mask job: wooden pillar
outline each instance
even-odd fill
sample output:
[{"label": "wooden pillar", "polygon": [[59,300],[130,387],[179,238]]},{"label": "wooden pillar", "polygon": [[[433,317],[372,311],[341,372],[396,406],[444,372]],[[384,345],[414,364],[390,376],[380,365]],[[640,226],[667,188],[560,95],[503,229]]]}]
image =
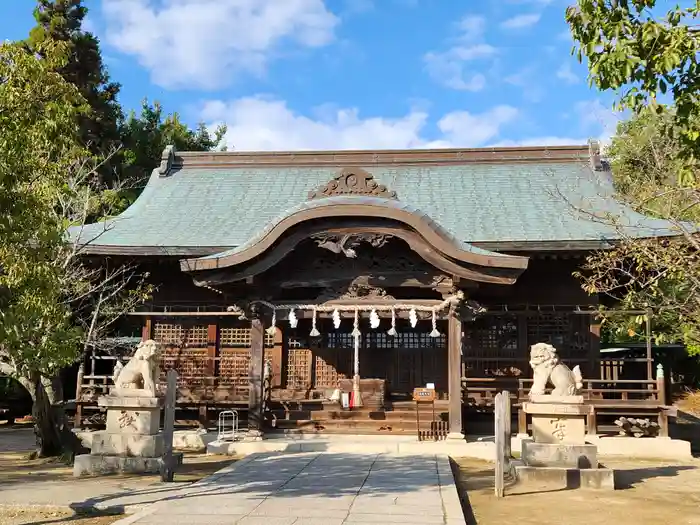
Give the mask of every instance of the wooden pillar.
[{"label": "wooden pillar", "polygon": [[452,311],[449,315],[448,322],[448,385],[449,407],[449,432],[448,439],[463,439],[462,420],[461,366],[462,328],[461,320],[458,316],[457,312]]},{"label": "wooden pillar", "polygon": [[259,311],[252,309],[251,313],[252,319],[251,323],[249,381],[249,389],[248,432],[250,437],[262,437],[263,423],[263,379],[264,357],[264,343],[265,333],[262,319]]},{"label": "wooden pillar", "polygon": [[589,365],[588,378],[597,378],[601,377],[600,362],[600,339],[601,327],[600,320],[591,314],[589,325]]},{"label": "wooden pillar", "polygon": [[214,385],[214,378],[216,371],[217,343],[218,327],[217,323],[209,323],[207,331],[207,373],[209,377],[210,384]]},{"label": "wooden pillar", "polygon": [[142,341],[145,341],[152,338],[152,321],[151,317],[146,317],[145,320],[144,325],[142,328]]}]

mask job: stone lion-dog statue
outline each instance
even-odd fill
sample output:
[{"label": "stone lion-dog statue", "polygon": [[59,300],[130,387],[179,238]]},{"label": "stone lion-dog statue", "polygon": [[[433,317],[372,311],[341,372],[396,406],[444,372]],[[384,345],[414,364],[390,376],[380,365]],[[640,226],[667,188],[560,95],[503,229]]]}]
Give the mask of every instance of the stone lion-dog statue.
[{"label": "stone lion-dog statue", "polygon": [[150,339],[139,343],[133,356],[125,365],[118,361],[115,367],[113,375],[114,389],[140,389],[145,390],[155,396],[157,392],[157,384],[159,372],[159,366],[160,348],[156,341]]},{"label": "stone lion-dog statue", "polygon": [[531,346],[529,363],[533,370],[533,384],[528,396],[545,394],[547,383],[550,382],[555,387],[550,395],[559,397],[577,395],[583,387],[581,370],[578,365],[571,369],[559,360],[556,348],[546,343],[538,343]]}]

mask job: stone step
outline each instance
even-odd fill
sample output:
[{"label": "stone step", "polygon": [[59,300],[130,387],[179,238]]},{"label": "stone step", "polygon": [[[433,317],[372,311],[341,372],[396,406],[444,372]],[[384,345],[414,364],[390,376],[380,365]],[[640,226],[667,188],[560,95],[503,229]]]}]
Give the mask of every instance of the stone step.
[{"label": "stone step", "polygon": [[[275,420],[273,428],[280,429],[296,429],[313,430],[318,432],[323,431],[355,432],[366,431],[389,432],[403,432],[416,433],[418,429],[418,425],[416,421],[375,421],[365,420],[361,421],[353,420]],[[430,430],[431,426],[429,421],[421,421],[420,430]]]}]

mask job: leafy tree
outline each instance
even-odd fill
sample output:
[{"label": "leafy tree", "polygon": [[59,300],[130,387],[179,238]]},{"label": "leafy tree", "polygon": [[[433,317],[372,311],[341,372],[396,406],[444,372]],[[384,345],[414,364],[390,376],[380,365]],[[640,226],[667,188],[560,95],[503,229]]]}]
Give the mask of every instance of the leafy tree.
[{"label": "leafy tree", "polygon": [[[618,197],[639,212],[667,220],[677,229],[678,235],[676,239],[644,240],[631,238],[621,227],[622,242],[612,249],[593,253],[587,260],[582,271],[577,273],[588,292],[601,294],[613,302],[614,307],[606,313],[604,326],[607,338],[618,342],[643,340],[647,315],[619,315],[614,310],[651,310],[652,334],[658,343],[679,341],[684,343],[691,354],[700,354],[700,239],[696,232],[700,224],[700,186],[680,183],[691,178],[697,180],[698,172],[679,152],[685,148],[683,142],[665,131],[675,118],[671,111],[659,114],[650,109],[620,124],[607,152]],[[598,217],[615,225],[616,217]]]},{"label": "leafy tree", "polygon": [[88,204],[94,195],[96,174],[91,155],[83,147],[77,122],[90,109],[77,89],[58,73],[66,60],[65,45],[46,42],[37,56],[22,44],[4,44],[0,46],[0,154],[0,373],[16,378],[32,395],[38,455],[58,455],[76,444],[66,424],[58,371],[69,365],[123,313],[145,298],[150,291],[131,267],[122,265],[116,267],[92,266],[82,256],[80,245],[67,242],[68,227],[79,227],[85,222]]},{"label": "leafy tree", "polygon": [[[567,10],[566,16],[575,44],[573,51],[580,61],[587,59],[590,83],[601,90],[617,94],[616,108],[631,112],[631,119],[620,124],[608,152],[618,197],[640,212],[668,220],[678,232],[673,239],[642,240],[631,238],[620,228],[623,239],[614,249],[598,252],[589,257],[582,271],[577,273],[587,291],[612,298],[616,309],[651,309],[654,335],[658,341],[684,341],[691,353],[700,353],[700,239],[696,233],[700,224],[700,73],[700,33],[695,21],[700,14],[700,1],[691,7],[673,6],[663,15],[656,10],[656,0],[580,0]],[[611,312],[606,317],[609,332],[619,340],[640,338],[647,316],[621,317]],[[606,217],[612,224],[617,224],[617,218]]]},{"label": "leafy tree", "polygon": [[226,131],[226,125],[219,126],[212,135],[203,123],[199,124],[196,130],[191,129],[181,121],[177,113],[171,114],[164,117],[162,106],[157,102],[150,104],[147,100],[143,100],[141,112],[138,116],[133,111],[125,121],[121,129],[123,147],[122,156],[123,160],[122,171],[122,179],[136,183],[137,188],[143,187],[165,147],[173,144],[179,151],[209,151],[217,148],[224,149],[221,145]]},{"label": "leafy tree", "polygon": [[[686,159],[700,159],[700,121],[694,117],[700,114],[700,65],[698,61],[700,49],[700,33],[695,21],[700,15],[700,2],[689,8],[671,7],[663,18],[655,16],[656,0],[578,0],[577,5],[567,8],[566,17],[576,44],[573,51],[581,62],[585,56],[588,61],[591,83],[601,90],[619,92],[618,108],[632,110],[634,114],[641,114],[648,106],[660,114],[672,110],[672,118],[664,132],[676,137],[682,145],[680,152]],[[671,107],[662,104],[663,97],[670,98]]]},{"label": "leafy tree", "polygon": [[[102,60],[99,42],[95,36],[83,30],[82,25],[88,10],[82,4],[82,0],[39,0],[34,12],[37,24],[31,31],[26,43],[30,50],[42,56],[48,42],[60,43],[66,59],[56,66],[57,70],[66,81],[75,85],[90,109],[80,114],[81,141],[96,158],[109,158],[119,146],[119,125],[122,118],[122,110],[116,99],[120,89],[120,85],[111,81]],[[112,163],[102,163],[101,170],[105,183],[111,186],[115,175]]]}]

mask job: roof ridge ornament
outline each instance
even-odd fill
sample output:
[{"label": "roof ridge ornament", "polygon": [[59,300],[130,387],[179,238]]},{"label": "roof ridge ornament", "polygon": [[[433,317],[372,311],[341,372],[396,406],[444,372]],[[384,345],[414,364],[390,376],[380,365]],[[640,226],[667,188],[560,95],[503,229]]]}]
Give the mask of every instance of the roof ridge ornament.
[{"label": "roof ridge ornament", "polygon": [[375,181],[373,175],[361,168],[343,168],[340,173],[327,183],[321,186],[316,190],[309,192],[308,198],[309,200],[335,196],[369,196],[390,199],[398,199],[396,192],[389,190],[383,185]]},{"label": "roof ridge ornament", "polygon": [[161,155],[161,159],[159,167],[156,169],[160,177],[167,177],[172,169],[175,160],[175,156],[176,150],[174,145],[167,145],[164,149]]},{"label": "roof ridge ornament", "polygon": [[589,155],[591,166],[594,171],[605,171],[606,167],[606,164],[603,159],[601,149],[601,145],[599,140],[595,139],[588,139]]}]

